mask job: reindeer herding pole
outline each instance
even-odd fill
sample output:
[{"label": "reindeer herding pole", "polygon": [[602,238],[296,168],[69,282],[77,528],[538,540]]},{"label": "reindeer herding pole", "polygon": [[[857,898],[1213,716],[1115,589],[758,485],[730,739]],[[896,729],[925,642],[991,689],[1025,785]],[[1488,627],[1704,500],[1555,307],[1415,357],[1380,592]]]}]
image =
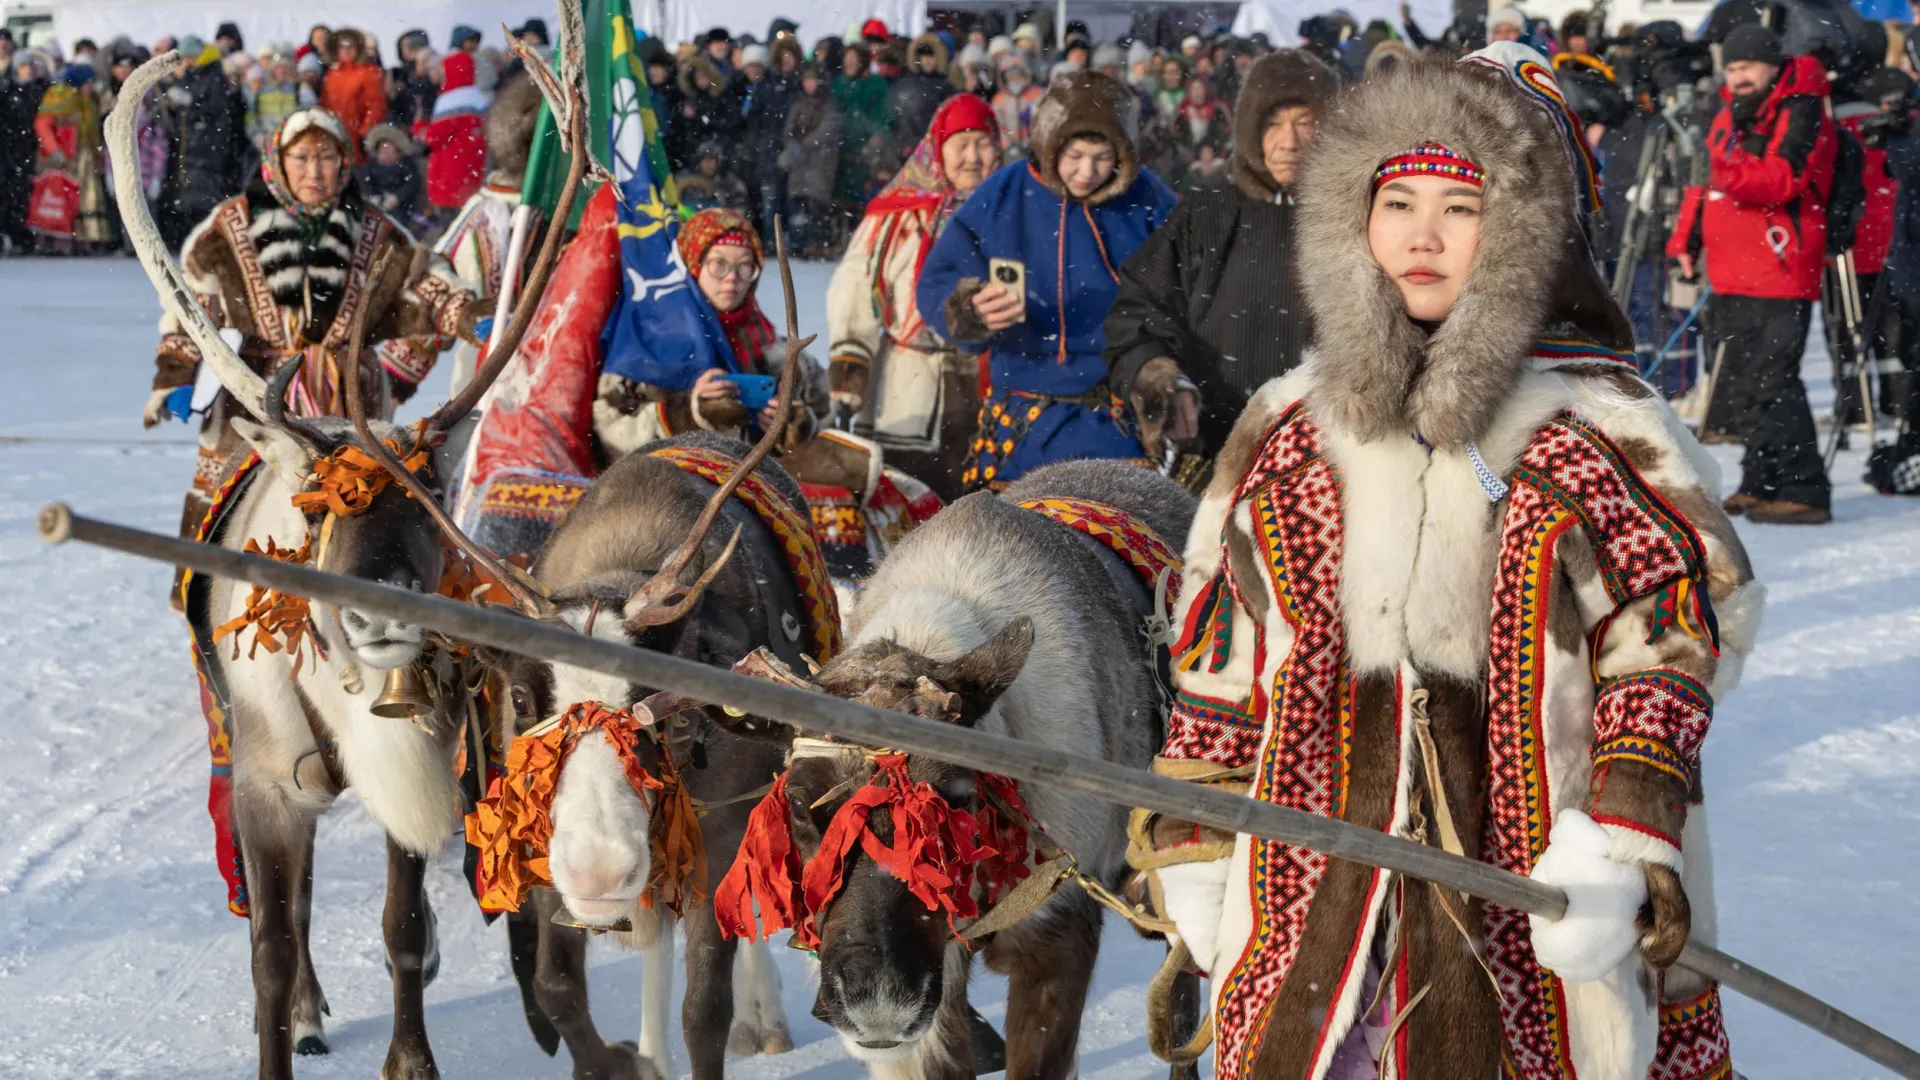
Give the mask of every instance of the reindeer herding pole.
[{"label": "reindeer herding pole", "polygon": [[[1511,908],[1558,919],[1566,909],[1561,891],[1477,861],[1342,821],[1190,784],[1022,740],[922,719],[752,678],[678,657],[602,640],[526,617],[78,516],[58,502],[43,509],[37,522],[41,539],[54,544],[73,540],[431,628],[452,638],[587,669],[867,745],[923,753],[955,764],[1133,807],[1145,807],[1204,825],[1288,843],[1450,887]],[[1920,1054],[1850,1015],[1717,949],[1690,940],[1676,963],[1810,1027],[1903,1077],[1920,1080]]]}]

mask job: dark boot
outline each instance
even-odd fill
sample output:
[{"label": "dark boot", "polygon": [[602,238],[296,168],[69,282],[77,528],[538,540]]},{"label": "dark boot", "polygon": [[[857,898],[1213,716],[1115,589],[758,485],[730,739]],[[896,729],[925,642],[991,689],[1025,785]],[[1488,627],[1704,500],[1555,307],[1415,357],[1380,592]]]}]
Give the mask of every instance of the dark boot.
[{"label": "dark boot", "polygon": [[1747,517],[1753,522],[1767,524],[1825,524],[1833,520],[1830,509],[1803,503],[1781,500],[1764,500],[1756,503],[1748,510]]},{"label": "dark boot", "polygon": [[1754,507],[1762,502],[1758,497],[1741,492],[1737,492],[1723,500],[1722,506],[1725,513],[1731,516],[1739,516],[1747,513]]}]

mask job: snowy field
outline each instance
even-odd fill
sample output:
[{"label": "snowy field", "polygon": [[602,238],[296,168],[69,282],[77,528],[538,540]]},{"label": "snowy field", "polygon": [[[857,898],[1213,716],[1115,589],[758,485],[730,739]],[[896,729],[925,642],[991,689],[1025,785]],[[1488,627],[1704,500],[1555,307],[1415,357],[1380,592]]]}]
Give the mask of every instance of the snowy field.
[{"label": "snowy field", "polygon": [[[55,498],[85,513],[171,534],[194,463],[188,428],[141,431],[137,416],[148,392],[158,304],[135,262],[118,261],[0,260],[0,650],[14,659],[0,702],[0,1079],[226,1077],[250,1074],[254,1058],[246,926],[226,912],[205,807],[207,758],[182,626],[165,601],[168,567],[79,547],[48,551],[33,535],[34,513]],[[1742,689],[1721,705],[1705,759],[1724,948],[1911,1042],[1920,1040],[1920,920],[1914,838],[1920,797],[1920,501],[1883,499],[1858,484],[1859,452],[1842,459],[1831,527],[1739,527],[1772,594],[1765,628]],[[386,864],[380,835],[347,795],[319,829],[312,952],[331,1005],[332,1057],[297,1059],[301,1077],[368,1077],[378,1072],[391,1024],[378,927]],[[524,1028],[500,927],[485,927],[459,876],[459,851],[451,842],[429,871],[445,961],[428,995],[428,1027],[445,1077],[566,1077],[568,1061],[543,1057]],[[1159,952],[1110,922],[1080,1050],[1082,1076],[1104,1080],[1165,1075],[1145,1049],[1142,1000]],[[1772,1013],[1730,996],[1735,1063],[1750,1078],[1884,1076],[1859,1059]],[[732,1063],[733,1076],[835,1080],[861,1072],[809,1010],[813,994],[800,953],[778,948],[797,1051]],[[611,1038],[638,1031],[639,960],[596,941],[591,981],[596,1021]],[[797,271],[803,332],[824,331],[825,264]],[[987,1018],[1004,1019],[1004,983],[982,974],[974,994]],[[1806,368],[1820,403],[1827,399],[1824,357]],[[420,394],[421,408],[444,397],[444,378]],[[777,313],[777,279],[762,292]],[[1731,473],[1736,454],[1715,448]]]}]

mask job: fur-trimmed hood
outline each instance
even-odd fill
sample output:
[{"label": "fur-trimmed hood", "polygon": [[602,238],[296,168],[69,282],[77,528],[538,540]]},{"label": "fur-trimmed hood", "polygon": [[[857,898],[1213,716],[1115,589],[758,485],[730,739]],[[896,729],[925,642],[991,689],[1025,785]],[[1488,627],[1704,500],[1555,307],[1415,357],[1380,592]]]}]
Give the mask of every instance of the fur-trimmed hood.
[{"label": "fur-trimmed hood", "polygon": [[542,100],[539,90],[530,77],[516,76],[500,88],[485,115],[485,137],[488,153],[495,164],[489,180],[516,184],[524,177]]},{"label": "fur-trimmed hood", "polygon": [[[1412,432],[1436,447],[1456,447],[1480,437],[1525,368],[1530,349],[1543,329],[1554,326],[1611,348],[1632,349],[1631,327],[1607,293],[1574,217],[1574,176],[1557,130],[1542,108],[1522,95],[1501,72],[1480,65],[1426,62],[1399,66],[1343,95],[1321,119],[1297,185],[1299,252],[1312,261],[1299,274],[1317,331],[1311,395],[1315,413],[1365,442]],[[1478,246],[1467,282],[1450,315],[1431,336],[1406,316],[1403,297],[1372,258],[1367,238],[1372,174],[1383,159],[1425,142],[1442,142],[1481,164],[1487,176]]]},{"label": "fur-trimmed hood", "polygon": [[1137,152],[1123,120],[1123,111],[1132,105],[1132,94],[1123,84],[1103,74],[1080,71],[1057,81],[1034,108],[1031,121],[1030,162],[1041,182],[1063,198],[1071,197],[1057,170],[1058,157],[1069,141],[1078,136],[1094,136],[1107,140],[1116,150],[1117,163],[1113,178],[1083,201],[1094,206],[1129,189],[1141,169]]},{"label": "fur-trimmed hood", "polygon": [[1261,151],[1262,135],[1269,116],[1278,107],[1298,105],[1310,106],[1317,116],[1324,115],[1340,88],[1337,73],[1311,53],[1300,49],[1281,49],[1257,61],[1249,70],[1234,105],[1234,148],[1229,175],[1240,192],[1257,201],[1270,202],[1281,188],[1265,165]]},{"label": "fur-trimmed hood", "polygon": [[[700,97],[703,93],[707,96],[718,97],[724,92],[725,82],[717,67],[710,58],[703,54],[697,54],[681,66],[678,76],[678,84],[683,94],[690,98]],[[700,90],[694,80],[695,72],[704,73],[709,79],[709,86],[704,92]]]}]

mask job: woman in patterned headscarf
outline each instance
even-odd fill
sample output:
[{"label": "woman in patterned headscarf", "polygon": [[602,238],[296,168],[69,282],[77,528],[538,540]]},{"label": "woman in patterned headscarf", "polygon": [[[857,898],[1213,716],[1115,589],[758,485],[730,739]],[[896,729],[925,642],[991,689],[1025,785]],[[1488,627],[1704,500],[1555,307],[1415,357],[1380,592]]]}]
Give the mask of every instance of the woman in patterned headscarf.
[{"label": "woman in patterned headscarf", "polygon": [[[261,167],[245,193],[224,201],[191,232],[180,252],[183,275],[217,326],[240,334],[239,356],[264,377],[299,354],[306,359],[287,396],[290,411],[301,416],[345,416],[342,366],[349,328],[357,312],[365,307],[367,345],[357,375],[371,415],[385,415],[413,393],[439,353],[456,338],[477,342],[476,323],[492,314],[492,300],[477,300],[460,285],[445,262],[417,246],[405,229],[363,203],[351,177],[352,143],[341,120],[322,108],[306,108],[292,113],[275,133]],[[152,393],[142,417],[150,428],[172,415],[186,420],[201,359],[197,346],[169,316],[163,322]],[[234,457],[248,448],[226,423],[235,406],[223,390],[202,408],[201,458],[182,525],[190,534],[207,508],[206,499]],[[374,342],[406,338],[412,346],[375,357]],[[415,278],[416,257],[429,269]]]},{"label": "woman in patterned headscarf", "polygon": [[972,356],[958,351],[929,328],[914,300],[914,288],[929,251],[955,210],[999,164],[999,130],[992,107],[973,94],[950,97],[937,112],[929,130],[895,179],[871,202],[829,286],[830,379],[836,401],[860,416],[855,430],[884,447],[891,461],[952,499],[960,493],[959,478],[977,404],[977,374]]}]

